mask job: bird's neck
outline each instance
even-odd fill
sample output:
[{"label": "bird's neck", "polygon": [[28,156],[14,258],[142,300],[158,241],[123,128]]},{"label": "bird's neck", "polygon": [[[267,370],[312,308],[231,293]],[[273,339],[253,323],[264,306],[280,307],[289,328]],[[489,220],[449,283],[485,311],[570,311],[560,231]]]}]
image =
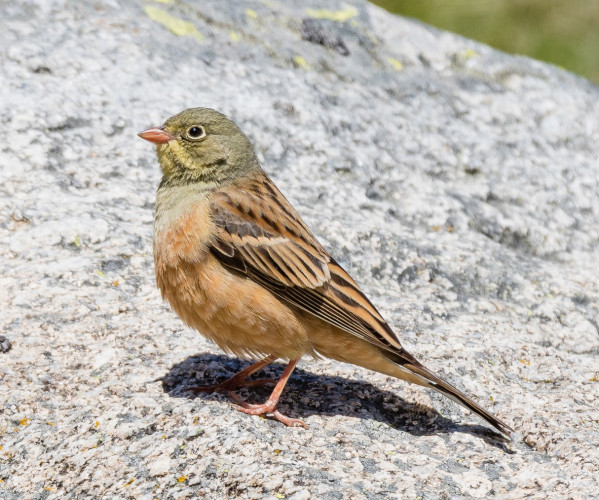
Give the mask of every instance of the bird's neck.
[{"label": "bird's neck", "polygon": [[183,216],[191,212],[198,203],[203,203],[218,186],[214,184],[210,184],[194,183],[195,184],[172,185],[165,185],[161,184],[157,192],[156,200],[155,223],[155,227],[169,226],[174,221],[178,220]]}]

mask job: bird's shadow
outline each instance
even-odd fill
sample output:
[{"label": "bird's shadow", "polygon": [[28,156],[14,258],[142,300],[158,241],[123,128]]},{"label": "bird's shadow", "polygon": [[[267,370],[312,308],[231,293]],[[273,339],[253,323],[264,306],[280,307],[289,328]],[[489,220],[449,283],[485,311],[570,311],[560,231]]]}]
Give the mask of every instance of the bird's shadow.
[{"label": "bird's shadow", "polygon": [[[301,419],[313,415],[339,415],[364,419],[372,419],[416,436],[446,433],[465,432],[479,437],[489,444],[510,453],[509,442],[504,436],[483,425],[460,424],[442,416],[430,407],[405,401],[392,392],[379,389],[370,383],[337,376],[315,375],[300,368],[296,368],[286,387],[278,407],[284,414]],[[252,363],[222,355],[200,354],[191,357],[173,366],[161,380],[164,391],[172,397],[176,398],[216,400],[223,397],[215,393],[192,393],[194,387],[221,383]],[[245,401],[263,403],[272,391],[272,386],[242,388],[237,391]],[[269,365],[250,378],[278,378],[286,365],[276,362]]]}]

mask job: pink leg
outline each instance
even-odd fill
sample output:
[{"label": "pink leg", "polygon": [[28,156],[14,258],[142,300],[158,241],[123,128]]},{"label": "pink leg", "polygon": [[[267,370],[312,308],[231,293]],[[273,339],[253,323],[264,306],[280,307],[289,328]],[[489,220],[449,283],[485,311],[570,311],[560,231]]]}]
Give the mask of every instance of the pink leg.
[{"label": "pink leg", "polygon": [[208,393],[217,392],[227,392],[232,391],[241,386],[257,386],[269,384],[276,385],[276,380],[272,379],[251,380],[249,381],[245,379],[277,359],[275,356],[269,356],[255,363],[235,375],[229,379],[219,384],[212,386],[200,386],[190,389],[195,393],[204,392]]},{"label": "pink leg", "polygon": [[308,429],[308,426],[301,420],[290,418],[280,413],[276,408],[282,392],[292,372],[299,361],[299,357],[298,359],[290,361],[284,371],[267,401],[263,404],[259,405],[250,404],[243,401],[234,393],[230,393],[231,397],[238,403],[237,409],[245,414],[256,415],[271,414],[277,420],[288,426],[301,426]]}]

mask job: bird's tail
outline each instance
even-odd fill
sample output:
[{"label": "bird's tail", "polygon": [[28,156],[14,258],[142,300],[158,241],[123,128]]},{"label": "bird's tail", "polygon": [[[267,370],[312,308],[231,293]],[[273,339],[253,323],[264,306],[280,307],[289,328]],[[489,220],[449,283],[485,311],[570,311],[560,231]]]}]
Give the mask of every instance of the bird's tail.
[{"label": "bird's tail", "polygon": [[450,398],[471,411],[477,414],[502,433],[507,436],[511,436],[514,431],[508,425],[481,407],[456,388],[451,385],[434,374],[411,356],[409,361],[401,355],[393,356],[388,355],[392,353],[384,353],[395,362],[402,371],[405,370],[412,374],[409,380],[425,387],[431,388]]}]

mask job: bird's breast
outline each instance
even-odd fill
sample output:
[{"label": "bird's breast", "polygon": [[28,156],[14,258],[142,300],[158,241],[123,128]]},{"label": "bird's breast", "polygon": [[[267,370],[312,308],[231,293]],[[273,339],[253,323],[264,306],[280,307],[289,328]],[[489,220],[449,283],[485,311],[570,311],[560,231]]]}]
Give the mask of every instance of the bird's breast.
[{"label": "bird's breast", "polygon": [[284,359],[295,359],[306,353],[311,351],[307,337],[307,333],[294,311],[280,301],[266,289],[250,280],[224,268],[211,253],[207,253],[202,261],[193,263],[181,260],[176,266],[156,267],[157,283],[164,299],[168,301],[180,318],[188,325],[198,330],[201,334],[215,342],[225,351],[241,357],[257,358],[272,354]]},{"label": "bird's breast", "polygon": [[182,189],[170,189],[164,192],[159,191],[157,197],[157,203],[154,226],[154,237],[153,246],[156,271],[165,266],[176,266],[179,261],[198,262],[204,258],[208,251],[216,229],[211,217],[208,197],[195,195]]}]

